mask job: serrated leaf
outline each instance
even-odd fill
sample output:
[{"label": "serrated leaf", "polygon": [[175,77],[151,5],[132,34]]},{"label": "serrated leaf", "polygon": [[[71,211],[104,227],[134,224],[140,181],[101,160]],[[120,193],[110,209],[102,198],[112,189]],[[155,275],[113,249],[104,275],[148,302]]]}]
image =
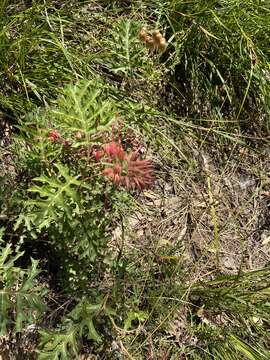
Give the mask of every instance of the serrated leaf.
[{"label": "serrated leaf", "polygon": [[144,322],[148,318],[148,314],[146,312],[142,311],[130,311],[126,320],[125,319],[124,328],[125,331],[129,330],[132,326],[132,322],[136,320],[140,322]]},{"label": "serrated leaf", "polygon": [[71,329],[65,333],[61,333],[55,332],[55,333],[43,331],[40,331],[41,339],[40,347],[43,349],[39,351],[38,360],[49,360],[53,359],[60,360],[65,360],[72,359],[77,358],[78,354],[78,349],[76,337],[76,333],[75,329]]},{"label": "serrated leaf", "polygon": [[61,133],[65,133],[68,137],[75,136],[78,132],[82,135],[81,140],[77,139],[74,141],[73,146],[76,147],[88,144],[92,142],[92,135],[109,129],[110,125],[115,121],[115,107],[112,101],[107,99],[102,99],[102,94],[101,87],[92,81],[81,80],[74,85],[70,85],[64,89],[63,94],[58,100],[58,107],[52,110],[52,115],[54,116],[57,126]]},{"label": "serrated leaf", "polygon": [[[38,268],[38,261],[32,259],[32,263],[30,268],[25,270],[15,266],[15,261],[19,259],[23,254],[18,248],[15,252],[12,249],[11,244],[7,244],[3,247],[0,247],[0,275],[1,279],[0,286],[0,335],[2,336],[6,334],[9,326],[15,326],[15,331],[21,331],[24,325],[31,322],[34,318],[42,313],[45,307],[41,299],[45,291],[35,284],[36,277],[41,272]],[[14,316],[10,317],[10,312],[12,312]]]},{"label": "serrated leaf", "polygon": [[103,341],[102,340],[100,336],[96,330],[93,323],[93,321],[90,317],[90,319],[86,319],[81,322],[80,325],[80,335],[82,336],[84,332],[84,328],[86,327],[87,329],[87,337],[90,341],[91,339],[98,342],[99,342]]},{"label": "serrated leaf", "polygon": [[44,175],[36,178],[34,180],[41,183],[41,186],[35,185],[28,189],[28,191],[37,194],[36,199],[30,199],[25,203],[29,206],[37,207],[36,216],[33,221],[41,228],[49,226],[49,224],[57,220],[59,214],[64,213],[70,219],[72,218],[72,214],[74,207],[78,206],[80,199],[78,194],[76,188],[80,186],[79,176],[74,177],[70,175],[68,167],[59,163],[55,165],[58,171],[57,175],[53,177],[49,177]]}]

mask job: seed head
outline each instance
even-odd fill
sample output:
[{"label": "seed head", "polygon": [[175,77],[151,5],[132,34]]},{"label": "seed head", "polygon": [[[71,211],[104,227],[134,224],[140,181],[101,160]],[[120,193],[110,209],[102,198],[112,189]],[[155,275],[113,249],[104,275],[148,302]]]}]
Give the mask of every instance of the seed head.
[{"label": "seed head", "polygon": [[146,44],[147,48],[150,48],[148,49],[153,50],[155,45],[154,42],[153,38],[149,36],[147,36],[145,42],[146,40]]},{"label": "seed head", "polygon": [[154,37],[155,41],[158,43],[159,43],[165,38],[160,34],[161,33],[157,34],[158,35]]},{"label": "seed head", "polygon": [[145,41],[147,36],[147,32],[145,27],[144,27],[140,30],[139,35],[139,37],[141,41]]},{"label": "seed head", "polygon": [[153,33],[152,32],[154,38],[157,38],[161,36],[162,38],[162,36],[159,30],[154,30]]},{"label": "seed head", "polygon": [[166,39],[164,38],[162,38],[159,43],[159,49],[162,53],[163,52],[166,50],[167,46]]}]

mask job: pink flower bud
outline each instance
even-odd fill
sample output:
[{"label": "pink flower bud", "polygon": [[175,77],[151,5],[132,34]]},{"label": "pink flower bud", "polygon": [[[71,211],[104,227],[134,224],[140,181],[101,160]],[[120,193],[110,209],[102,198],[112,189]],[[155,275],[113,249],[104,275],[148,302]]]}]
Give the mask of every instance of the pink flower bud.
[{"label": "pink flower bud", "polygon": [[104,151],[102,150],[97,150],[96,152],[95,150],[93,154],[97,162],[98,161],[104,156]]},{"label": "pink flower bud", "polygon": [[120,160],[125,160],[127,157],[124,150],[121,145],[120,145],[115,142],[110,142],[112,143],[109,143],[104,146],[104,150],[107,155],[113,158],[117,158]]},{"label": "pink flower bud", "polygon": [[51,140],[53,142],[55,142],[62,137],[60,135],[58,132],[59,131],[53,130],[51,131],[50,132],[48,137],[50,141]]}]

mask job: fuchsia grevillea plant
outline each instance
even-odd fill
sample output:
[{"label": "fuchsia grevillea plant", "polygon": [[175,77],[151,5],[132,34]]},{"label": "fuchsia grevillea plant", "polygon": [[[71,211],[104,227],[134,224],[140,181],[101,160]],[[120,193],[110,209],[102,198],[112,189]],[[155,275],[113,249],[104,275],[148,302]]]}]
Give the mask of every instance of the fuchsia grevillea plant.
[{"label": "fuchsia grevillea plant", "polygon": [[[112,181],[115,186],[122,186],[128,189],[135,189],[142,190],[151,186],[154,181],[154,170],[151,161],[147,160],[142,160],[138,158],[138,152],[134,151],[129,153],[126,152],[120,142],[112,141],[106,144],[100,149],[93,152],[95,160],[101,164],[106,164],[105,169],[100,173],[105,177]],[[58,131],[53,130],[49,133],[48,137],[52,142],[56,142],[62,139]]]}]

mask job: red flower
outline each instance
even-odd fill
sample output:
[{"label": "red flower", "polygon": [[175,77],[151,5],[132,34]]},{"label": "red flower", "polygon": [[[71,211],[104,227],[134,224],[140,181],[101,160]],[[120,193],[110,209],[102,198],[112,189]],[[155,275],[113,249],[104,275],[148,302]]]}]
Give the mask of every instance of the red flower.
[{"label": "red flower", "polygon": [[97,150],[96,152],[95,150],[93,154],[97,162],[98,161],[104,156],[104,151],[102,150]]},{"label": "red flower", "polygon": [[153,183],[154,182],[153,169],[152,163],[148,160],[132,160],[132,156],[126,165],[128,165],[126,177],[125,175],[122,180],[123,184],[126,188],[131,188],[129,187],[137,188],[142,191],[145,188],[150,187]]},{"label": "red flower", "polygon": [[112,143],[109,143],[104,146],[104,150],[107,155],[113,159],[113,158],[117,158],[120,160],[125,160],[127,157],[124,150],[121,145],[120,145],[115,142],[110,142]]},{"label": "red flower", "polygon": [[52,132],[51,130],[48,137],[50,141],[51,140],[53,142],[55,142],[62,137],[60,135],[56,130],[52,130]]},{"label": "red flower", "polygon": [[114,171],[113,168],[108,168],[104,169],[102,173],[103,175],[108,177],[112,179],[113,179],[114,175]]},{"label": "red flower", "polygon": [[113,181],[116,186],[120,185],[121,181],[121,176],[122,166],[118,163],[116,164],[115,164],[113,168],[108,168],[104,169],[103,174],[103,175],[108,177]]},{"label": "red flower", "polygon": [[107,177],[117,186],[121,185],[127,188],[127,189],[132,188],[136,188],[142,190],[152,185],[154,181],[153,174],[153,167],[150,161],[146,160],[132,160],[132,155],[130,158],[123,162],[123,164],[117,163],[112,167],[104,169],[103,175]]},{"label": "red flower", "polygon": [[141,190],[152,185],[154,181],[153,172],[153,168],[152,163],[148,160],[138,160],[138,153],[134,152],[128,155],[120,144],[113,141],[103,146],[104,150],[98,150],[93,153],[97,161],[102,157],[106,156],[108,162],[111,163],[110,167],[103,169],[102,175],[108,178],[113,182],[115,186],[123,186],[127,188],[127,189],[134,188]]}]

